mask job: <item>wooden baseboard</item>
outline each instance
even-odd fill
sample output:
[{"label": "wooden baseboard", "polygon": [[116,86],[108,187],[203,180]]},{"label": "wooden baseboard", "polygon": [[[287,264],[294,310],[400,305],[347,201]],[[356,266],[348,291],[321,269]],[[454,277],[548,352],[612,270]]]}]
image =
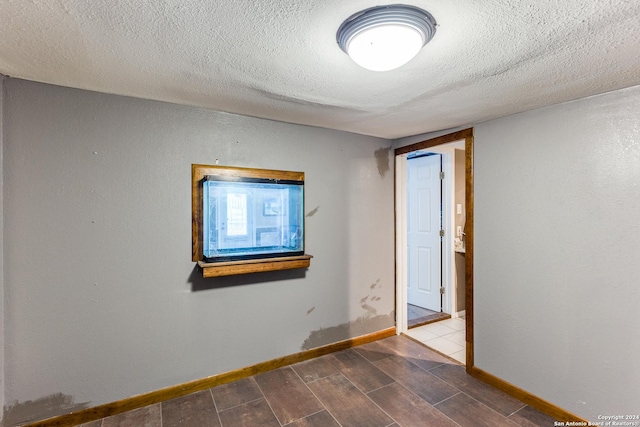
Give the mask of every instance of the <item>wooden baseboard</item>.
[{"label": "wooden baseboard", "polygon": [[307,360],[392,336],[396,334],[396,327],[391,327],[380,331],[353,338],[260,363],[255,365],[169,387],[98,406],[32,423],[24,427],[39,427],[72,426],[78,425],[146,406],[186,395],[227,383]]},{"label": "wooden baseboard", "polygon": [[520,388],[497,377],[474,366],[467,371],[474,377],[520,400],[530,406],[554,418],[558,421],[566,422],[568,421],[583,422],[587,425],[587,420],[573,414]]}]

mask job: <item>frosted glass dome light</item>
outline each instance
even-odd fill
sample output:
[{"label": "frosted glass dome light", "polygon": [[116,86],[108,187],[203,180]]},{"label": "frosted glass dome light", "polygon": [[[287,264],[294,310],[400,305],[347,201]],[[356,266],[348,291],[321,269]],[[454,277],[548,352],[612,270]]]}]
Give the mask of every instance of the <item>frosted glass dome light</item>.
[{"label": "frosted glass dome light", "polygon": [[434,35],[436,24],[435,19],[427,12],[416,7],[401,5],[391,5],[371,8],[357,13],[348,18],[340,27],[337,34],[337,41],[342,50],[346,53],[359,65],[367,69],[375,71],[388,71],[399,67],[410,61]]}]

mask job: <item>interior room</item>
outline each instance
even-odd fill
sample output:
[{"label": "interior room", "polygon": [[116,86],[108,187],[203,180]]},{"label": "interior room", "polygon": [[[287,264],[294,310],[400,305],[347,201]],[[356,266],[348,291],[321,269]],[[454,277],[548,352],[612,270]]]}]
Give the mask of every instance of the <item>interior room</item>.
[{"label": "interior room", "polygon": [[[118,421],[118,416],[155,417],[151,427],[170,426],[161,403],[191,394],[216,404],[214,425],[229,426],[219,402],[242,388],[247,404],[266,410],[274,425],[351,425],[325,390],[346,388],[376,415],[376,425],[418,425],[433,416],[445,425],[469,425],[458,404],[510,425],[541,425],[553,421],[605,422],[607,416],[620,415],[638,426],[640,329],[639,307],[640,201],[640,4],[623,0],[520,3],[506,0],[480,2],[415,0],[398,12],[421,21],[410,30],[422,36],[413,58],[389,72],[365,69],[352,54],[346,29],[377,4],[362,1],[273,0],[269,2],[44,0],[0,3],[0,206],[0,274],[0,398],[3,426],[85,425],[89,427],[140,425],[140,421]],[[211,277],[194,251],[201,234],[195,233],[192,165],[304,173],[304,245],[305,267],[274,268],[279,259],[264,262],[256,272]],[[465,351],[456,357],[423,346],[407,335],[407,305],[401,284],[407,274],[398,245],[398,209],[406,193],[397,191],[407,151],[460,141],[467,145],[457,155],[456,182],[465,184],[464,200],[451,198],[445,247],[449,264],[444,311],[465,326]],[[269,401],[275,382],[295,382],[301,394],[321,402],[294,416]],[[265,218],[263,241],[277,241],[273,223],[284,205],[270,197],[260,201],[255,214]],[[400,395],[414,410],[386,404]]]}]

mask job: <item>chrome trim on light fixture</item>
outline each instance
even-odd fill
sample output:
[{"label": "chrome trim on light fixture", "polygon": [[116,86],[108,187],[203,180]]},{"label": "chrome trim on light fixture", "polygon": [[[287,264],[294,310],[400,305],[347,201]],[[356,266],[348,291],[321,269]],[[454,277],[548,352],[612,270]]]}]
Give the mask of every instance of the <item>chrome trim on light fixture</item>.
[{"label": "chrome trim on light fixture", "polygon": [[435,33],[437,24],[434,17],[428,12],[422,9],[412,6],[396,4],[397,5],[378,6],[363,10],[352,15],[339,27],[336,37],[340,47],[344,52],[348,54],[348,46],[351,39],[361,31],[377,26],[394,24],[407,26],[413,28],[422,35],[423,41],[423,46],[431,40]]}]

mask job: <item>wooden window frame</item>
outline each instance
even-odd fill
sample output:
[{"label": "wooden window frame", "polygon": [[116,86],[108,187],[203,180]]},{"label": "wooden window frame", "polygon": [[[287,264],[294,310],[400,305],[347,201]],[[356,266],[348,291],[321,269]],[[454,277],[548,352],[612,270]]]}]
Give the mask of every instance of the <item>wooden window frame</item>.
[{"label": "wooden window frame", "polygon": [[253,178],[296,181],[304,181],[304,172],[300,172],[208,165],[192,164],[192,261],[197,262],[202,269],[204,277],[215,277],[258,272],[282,270],[298,268],[309,268],[311,255],[288,256],[286,255],[261,259],[242,260],[210,263],[203,262],[203,189],[202,180],[207,176],[216,176],[246,178]]}]

